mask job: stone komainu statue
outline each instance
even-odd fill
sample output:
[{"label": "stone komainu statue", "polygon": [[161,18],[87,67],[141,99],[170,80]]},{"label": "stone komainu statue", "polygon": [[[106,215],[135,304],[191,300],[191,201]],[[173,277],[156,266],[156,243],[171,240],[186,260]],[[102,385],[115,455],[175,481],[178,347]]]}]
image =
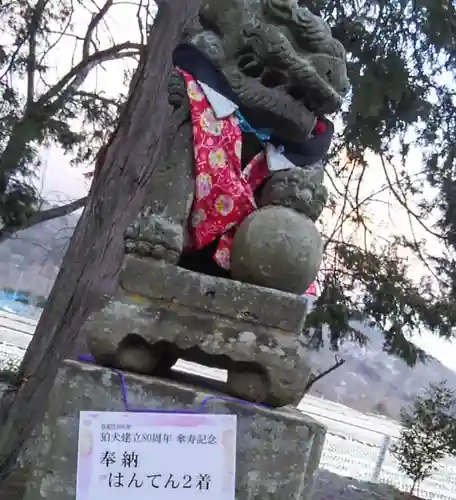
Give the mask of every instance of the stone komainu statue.
[{"label": "stone komainu statue", "polygon": [[348,89],[344,48],[332,36],[327,24],[292,0],[207,0],[202,2],[200,17],[202,30],[176,49],[174,56],[175,70],[170,83],[170,103],[187,110],[187,119],[173,143],[169,157],[155,181],[148,205],[126,235],[126,252],[177,263],[183,267],[216,276],[233,277],[246,282],[302,294],[315,278],[321,260],[321,241],[312,223],[320,216],[328,195],[323,184],[323,161],[331,143],[333,124],[324,116],[338,110]]},{"label": "stone komainu statue", "polygon": [[315,279],[322,259],[322,240],[314,224],[324,208],[328,195],[323,183],[324,162],[335,128],[326,116],[339,110],[349,88],[344,47],[332,37],[329,25],[293,0],[202,0],[199,29],[174,52],[174,69],[169,86],[169,100],[180,120],[177,132],[171,139],[167,159],[154,171],[146,206],[125,234],[126,264],[121,277],[118,296],[90,320],[87,327],[90,350],[99,363],[148,374],[164,373],[181,357],[228,370],[228,391],[239,397],[278,406],[296,401],[309,373],[305,350],[299,340],[305,315],[305,302],[299,297]]}]

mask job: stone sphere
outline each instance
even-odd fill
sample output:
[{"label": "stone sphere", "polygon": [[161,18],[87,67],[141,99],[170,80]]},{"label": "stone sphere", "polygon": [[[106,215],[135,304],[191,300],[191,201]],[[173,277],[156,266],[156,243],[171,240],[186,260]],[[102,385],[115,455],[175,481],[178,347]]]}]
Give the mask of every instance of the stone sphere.
[{"label": "stone sphere", "polygon": [[257,210],[244,220],[237,230],[234,238],[231,257],[231,273],[233,278],[239,281],[296,294],[304,294],[315,279],[322,261],[323,249],[323,241],[314,223],[307,217],[289,208],[278,206],[269,206]]}]

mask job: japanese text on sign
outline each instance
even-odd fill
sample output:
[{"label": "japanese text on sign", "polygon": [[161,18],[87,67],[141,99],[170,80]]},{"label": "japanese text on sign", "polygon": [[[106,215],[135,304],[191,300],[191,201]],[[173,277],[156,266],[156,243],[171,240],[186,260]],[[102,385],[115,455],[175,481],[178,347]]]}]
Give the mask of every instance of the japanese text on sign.
[{"label": "japanese text on sign", "polygon": [[186,500],[216,497],[221,500],[234,500],[236,437],[236,417],[231,415],[179,414],[100,412],[81,412],[78,457],[77,491],[76,500],[89,500],[97,495],[109,494],[111,498],[123,499],[127,489],[129,500],[150,498],[151,492],[160,492],[160,498]]},{"label": "japanese text on sign", "polygon": [[150,442],[160,444],[168,444],[174,439],[181,444],[207,444],[212,445],[217,444],[217,440],[215,434],[201,434],[181,433],[174,435],[167,433],[162,433],[158,432],[152,433],[145,433],[117,431],[112,432],[102,431],[100,437],[101,442],[112,442],[135,443]]}]

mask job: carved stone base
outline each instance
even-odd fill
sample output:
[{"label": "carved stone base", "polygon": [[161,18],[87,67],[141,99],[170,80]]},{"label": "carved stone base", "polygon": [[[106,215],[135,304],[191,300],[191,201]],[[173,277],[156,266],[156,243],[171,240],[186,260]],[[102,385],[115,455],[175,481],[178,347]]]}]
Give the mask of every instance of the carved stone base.
[{"label": "carved stone base", "polygon": [[129,256],[122,274],[118,292],[102,311],[92,315],[85,327],[90,351],[99,364],[139,373],[164,376],[179,358],[228,371],[226,392],[239,398],[276,407],[298,403],[303,395],[303,388],[310,374],[306,350],[299,340],[306,312],[306,303],[301,297],[234,281],[216,278],[185,270],[171,264]]},{"label": "carved stone base", "polygon": [[[325,428],[314,420],[294,409],[274,410],[211,398],[206,407],[208,413],[237,414],[238,430],[236,466],[236,500],[244,500],[311,499],[325,435]],[[35,500],[40,497],[49,500],[75,500],[75,493],[79,411],[124,411],[119,375],[103,367],[66,360],[59,371],[49,398],[48,408],[44,422],[35,434],[35,440],[28,443],[26,460],[32,465],[23,500]],[[165,409],[197,409],[210,394],[190,385],[176,383],[152,377],[125,374],[125,382],[129,405],[134,408]]]}]

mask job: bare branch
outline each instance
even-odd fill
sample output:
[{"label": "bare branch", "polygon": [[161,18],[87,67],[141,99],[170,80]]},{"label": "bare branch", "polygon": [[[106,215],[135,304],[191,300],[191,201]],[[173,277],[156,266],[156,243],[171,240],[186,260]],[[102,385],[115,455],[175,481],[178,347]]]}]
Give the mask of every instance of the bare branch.
[{"label": "bare branch", "polygon": [[[103,24],[103,30],[109,39],[111,44],[115,46],[115,38],[112,33],[109,24],[106,20],[104,15],[100,20],[99,24],[93,32],[92,39],[92,44],[98,48],[97,43],[99,43],[98,34],[99,29]],[[97,1],[93,0],[88,0],[88,3],[96,8],[97,11],[101,10],[98,4]],[[85,2],[81,2],[81,6],[84,7],[93,17],[93,13],[89,6],[85,6]],[[117,2],[112,4],[117,6]]]},{"label": "bare branch", "polygon": [[10,58],[9,63],[2,74],[0,76],[0,82],[4,80],[10,72],[11,72],[15,62],[16,58],[19,54],[22,48],[26,41],[22,38],[18,38],[16,42],[16,47]]},{"label": "bare branch", "polygon": [[90,47],[92,39],[93,34],[101,21],[113,4],[114,0],[106,0],[105,4],[101,8],[98,13],[93,16],[88,26],[84,39],[82,50],[82,60],[87,60],[90,55]]},{"label": "bare branch", "polygon": [[321,372],[316,375],[312,374],[309,379],[305,386],[305,393],[307,393],[314,384],[340,367],[345,364],[346,360],[335,355],[335,363],[325,370]]},{"label": "bare branch", "polygon": [[387,170],[386,161],[384,155],[380,154],[379,156],[381,161],[382,166],[389,188],[391,192],[400,205],[406,210],[408,214],[412,216],[421,227],[427,232],[440,240],[444,239],[442,235],[437,233],[428,227],[423,221],[421,216],[411,209],[407,202],[405,198],[400,196],[399,192],[395,189],[394,185]]},{"label": "bare branch", "polygon": [[[102,50],[95,53],[83,60],[75,66],[65,75],[50,89],[44,94],[40,98],[36,103],[41,106],[50,106],[52,99],[60,95],[59,104],[71,92],[76,90],[81,86],[90,70],[94,67],[106,61],[113,60],[135,55],[139,55],[142,48],[140,44],[130,42],[126,42],[121,44],[113,46],[108,49]],[[65,90],[63,96],[60,94]],[[52,107],[54,109],[55,103]]]},{"label": "bare branch", "polygon": [[82,97],[93,99],[94,101],[98,101],[97,100],[102,102],[108,106],[113,106],[120,107],[119,103],[116,99],[108,97],[106,97],[100,94],[97,94],[93,92],[81,91],[81,90],[74,93],[75,97],[79,96]]},{"label": "bare branch", "polygon": [[141,10],[143,6],[142,1],[143,0],[140,0],[137,10],[136,17],[137,19],[140,36],[140,40],[144,45],[144,28],[143,23],[141,17]]},{"label": "bare branch", "polygon": [[24,224],[11,230],[0,230],[0,243],[6,240],[19,231],[24,230],[36,225],[52,219],[68,215],[85,206],[88,197],[84,197],[64,205],[37,212],[25,221]]},{"label": "bare branch", "polygon": [[[68,16],[66,23],[62,30],[59,32],[55,32],[49,31],[49,33],[53,33],[59,35],[56,40],[46,48],[43,52],[38,65],[42,65],[49,54],[62,40],[64,37],[71,36],[68,32],[72,22],[74,10],[71,4],[71,11]],[[44,82],[43,73],[39,72],[40,79]]]}]

